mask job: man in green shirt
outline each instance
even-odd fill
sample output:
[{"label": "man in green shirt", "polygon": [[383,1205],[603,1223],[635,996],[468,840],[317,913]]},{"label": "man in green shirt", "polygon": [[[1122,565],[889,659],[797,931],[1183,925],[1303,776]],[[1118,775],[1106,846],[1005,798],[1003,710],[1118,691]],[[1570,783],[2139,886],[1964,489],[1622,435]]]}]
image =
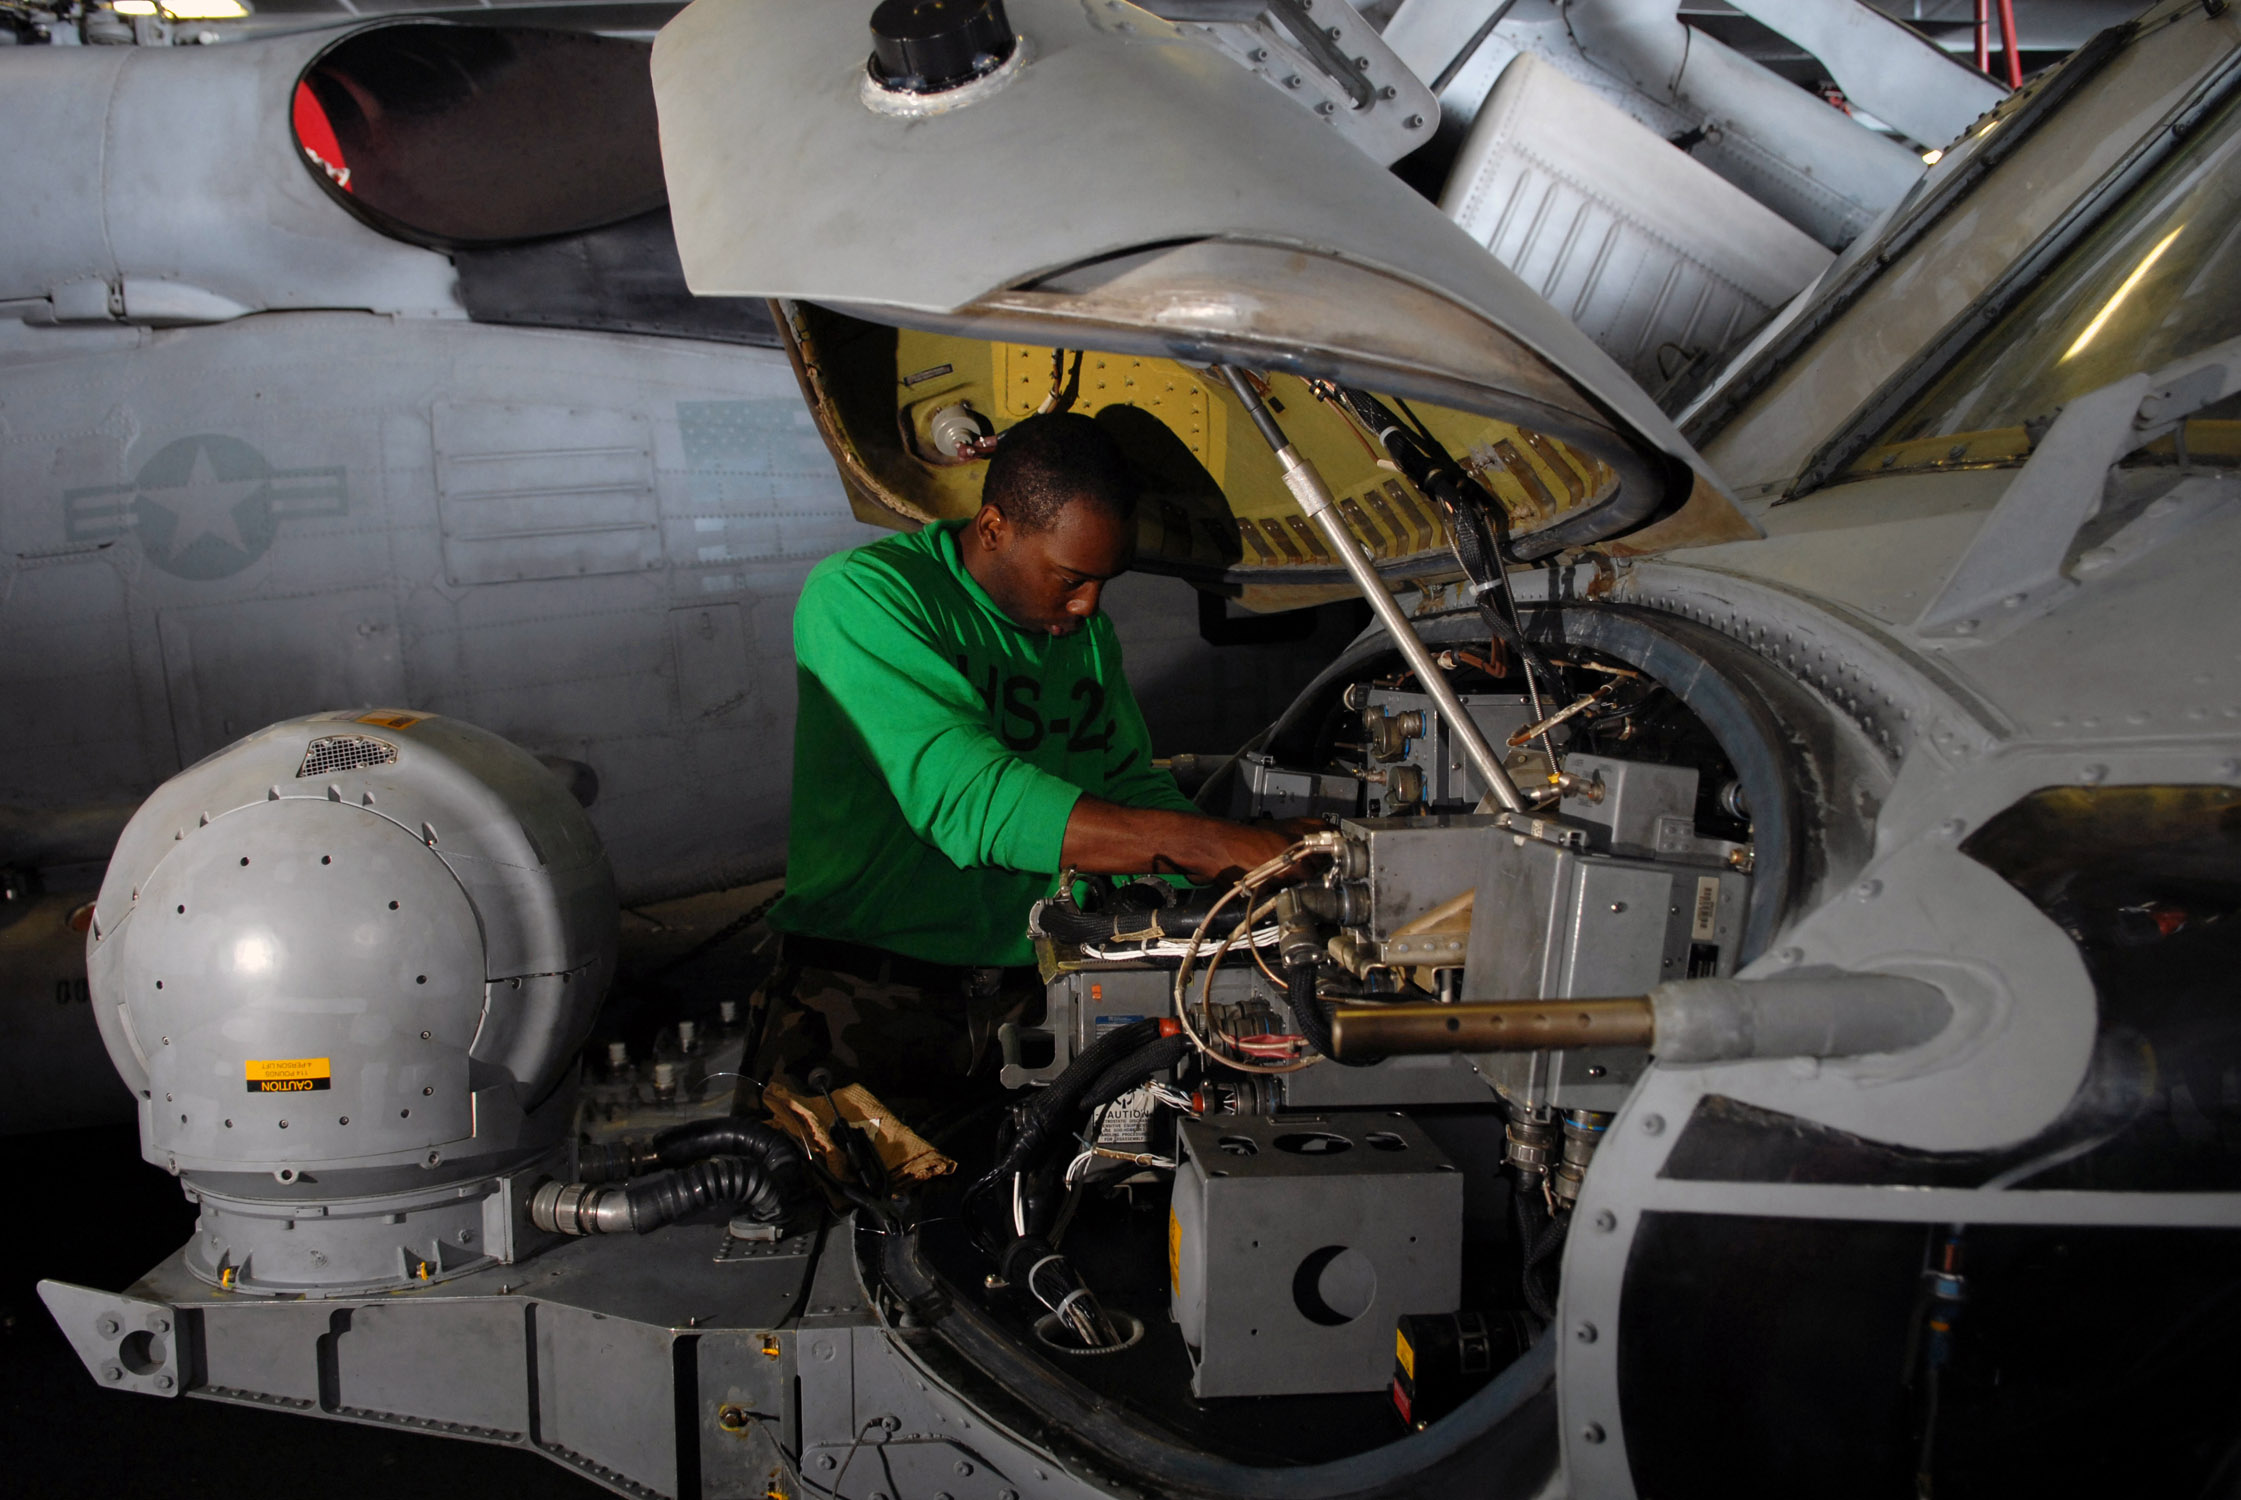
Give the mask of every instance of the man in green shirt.
[{"label": "man in green shirt", "polygon": [[981,509],[970,521],[941,523],[829,557],[809,573],[795,616],[798,698],[787,890],[769,920],[784,936],[755,1074],[799,1091],[813,1067],[864,1082],[894,1107],[952,1097],[965,1078],[987,1074],[994,1025],[1031,992],[1032,974],[1005,974],[1032,961],[1026,916],[1061,868],[1108,874],[1178,871],[1203,879],[1261,864],[1290,844],[1287,832],[1201,816],[1150,756],[1148,732],[1125,678],[1112,621],[1097,609],[1101,588],[1133,559],[1135,488],[1113,441],[1087,416],[1052,414],[1025,419],[1004,434],[988,466]]}]

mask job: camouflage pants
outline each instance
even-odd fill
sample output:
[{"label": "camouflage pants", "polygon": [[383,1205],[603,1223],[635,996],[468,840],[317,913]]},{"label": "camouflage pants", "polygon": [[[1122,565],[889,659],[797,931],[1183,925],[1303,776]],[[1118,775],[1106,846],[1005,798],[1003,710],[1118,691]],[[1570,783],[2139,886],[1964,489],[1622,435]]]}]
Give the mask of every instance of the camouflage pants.
[{"label": "camouflage pants", "polygon": [[955,989],[937,989],[787,960],[783,953],[760,998],[760,1040],[750,1075],[758,1082],[776,1082],[798,1094],[809,1095],[808,1074],[819,1066],[831,1070],[834,1087],[860,1082],[905,1118],[919,1118],[994,1092],[1001,1059],[995,1042],[999,1026],[1039,1012],[1043,995],[1032,971],[964,970]]}]

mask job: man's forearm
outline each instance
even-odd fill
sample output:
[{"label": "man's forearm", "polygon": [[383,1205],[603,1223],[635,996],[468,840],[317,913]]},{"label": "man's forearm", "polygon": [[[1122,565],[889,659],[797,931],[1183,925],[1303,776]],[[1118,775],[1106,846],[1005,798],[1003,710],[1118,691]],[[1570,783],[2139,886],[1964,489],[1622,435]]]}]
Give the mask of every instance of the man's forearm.
[{"label": "man's forearm", "polygon": [[1278,828],[1242,824],[1191,813],[1127,807],[1084,794],[1074,806],[1063,837],[1062,860],[1066,866],[1091,874],[1124,874],[1177,870],[1201,879],[1212,879],[1226,872],[1248,870],[1283,852],[1294,840],[1290,833]]}]

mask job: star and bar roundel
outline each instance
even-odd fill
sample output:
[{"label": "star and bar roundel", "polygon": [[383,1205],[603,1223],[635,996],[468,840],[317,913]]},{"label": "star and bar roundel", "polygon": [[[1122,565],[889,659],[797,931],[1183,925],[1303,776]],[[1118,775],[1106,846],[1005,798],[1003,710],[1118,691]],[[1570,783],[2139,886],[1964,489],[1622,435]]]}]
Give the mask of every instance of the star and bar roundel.
[{"label": "star and bar roundel", "polygon": [[231,575],[252,563],[270,547],[282,522],[292,519],[341,516],[348,510],[343,467],[275,469],[260,451],[238,438],[202,433],[171,441],[148,459],[130,483],[67,490],[63,496],[66,540],[74,544],[103,541],[130,531],[136,534],[149,561],[164,571],[188,580],[211,580]]}]

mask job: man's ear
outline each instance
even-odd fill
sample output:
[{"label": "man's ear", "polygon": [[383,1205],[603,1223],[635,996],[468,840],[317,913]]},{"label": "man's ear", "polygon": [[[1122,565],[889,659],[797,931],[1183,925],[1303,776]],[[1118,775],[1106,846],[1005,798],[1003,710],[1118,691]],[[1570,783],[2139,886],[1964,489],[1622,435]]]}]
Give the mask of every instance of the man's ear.
[{"label": "man's ear", "polygon": [[972,528],[984,549],[990,552],[1000,552],[1008,539],[1011,528],[1007,518],[995,506],[983,504],[974,517]]}]

